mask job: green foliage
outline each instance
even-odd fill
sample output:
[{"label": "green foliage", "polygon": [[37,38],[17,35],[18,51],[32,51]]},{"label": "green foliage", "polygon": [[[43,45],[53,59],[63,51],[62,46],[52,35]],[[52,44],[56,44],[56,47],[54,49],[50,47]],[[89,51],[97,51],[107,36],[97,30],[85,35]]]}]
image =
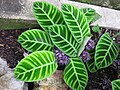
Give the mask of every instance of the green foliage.
[{"label": "green foliage", "polygon": [[49,51],[37,51],[27,56],[19,62],[17,66],[16,67],[15,71],[14,72],[16,78],[23,81],[28,82],[30,82],[42,80],[48,77],[49,76],[50,76],[56,71],[57,67],[57,62],[54,60],[56,60],[53,52]]},{"label": "green foliage", "polygon": [[85,14],[84,14],[77,8],[73,6],[68,4],[64,4],[63,6],[62,4],[62,11],[64,18],[65,22],[67,25],[73,36],[76,40],[78,43],[82,43],[83,39],[87,36],[91,34],[90,31],[89,25],[87,21],[87,18],[85,16]]},{"label": "green foliage", "polygon": [[98,70],[95,64],[95,60],[94,57],[95,53],[95,49],[93,49],[89,51],[91,58],[91,59],[86,62],[87,67],[90,72],[93,73],[97,71]]},{"label": "green foliage", "polygon": [[[53,5],[46,2],[34,2],[33,8],[35,17],[40,25],[45,31],[34,29],[27,31],[21,34],[18,39],[19,43],[27,50],[33,53],[22,59],[18,64],[15,69],[14,73],[16,78],[23,81],[28,82],[30,82],[42,80],[50,76],[54,73],[57,68],[57,62],[54,53],[52,52],[54,45],[58,48],[63,52],[70,57],[70,61],[68,65],[66,67],[64,71],[64,80],[68,86],[72,88],[74,90],[84,90],[87,84],[88,80],[88,75],[87,70],[83,62],[79,57],[85,48],[86,45],[88,41],[92,36],[90,30],[89,23],[93,22],[100,18],[100,15],[93,9],[89,8],[85,8],[79,9],[71,5],[67,4],[63,4],[62,7],[62,13],[54,6]],[[97,44],[96,48],[93,50],[89,51],[92,58],[88,61],[86,63],[86,67],[87,65],[89,71],[91,72],[95,72],[99,69],[107,67],[112,64],[112,63],[116,58],[118,54],[119,50],[117,45],[116,44],[109,35],[110,34],[106,33],[101,36],[101,37]],[[92,28],[94,32],[100,32],[97,25],[97,27]],[[116,86],[116,82],[113,81],[113,88]]]},{"label": "green foliage", "polygon": [[88,76],[86,68],[84,64],[80,58],[70,58],[70,62],[66,68],[65,67],[64,74],[64,80],[69,87],[70,85],[70,89],[71,88],[74,90],[84,90],[87,84],[88,78]]},{"label": "green foliage", "polygon": [[50,36],[52,40],[56,47],[57,47],[66,54],[71,57],[76,57],[78,53],[79,47],[80,49],[80,44],[75,41],[77,40],[75,40],[70,32],[66,26],[62,25],[53,25],[55,26],[51,26],[50,29]]},{"label": "green foliage", "polygon": [[92,23],[96,21],[101,18],[103,17],[99,14],[97,13],[96,12],[91,22]]},{"label": "green foliage", "polygon": [[90,8],[81,8],[80,11],[84,13],[87,18],[88,23],[90,23],[93,19],[96,12],[94,9]]},{"label": "green foliage", "polygon": [[94,26],[92,27],[92,31],[95,32],[100,33],[100,29],[99,25]]},{"label": "green foliage", "polygon": [[112,83],[112,90],[120,90],[120,79],[116,79],[118,80],[113,80]]},{"label": "green foliage", "polygon": [[99,19],[101,18],[101,14],[100,16],[94,9],[90,8],[81,8],[80,11],[84,13],[87,18],[88,23],[94,22]]},{"label": "green foliage", "polygon": [[34,2],[33,7],[33,9],[35,17],[37,20],[39,24],[44,30],[48,31],[48,27],[51,25],[58,24],[63,24],[64,22],[62,15],[62,13],[56,8],[58,7],[53,6],[53,5],[46,2]]},{"label": "green foliage", "polygon": [[53,45],[51,45],[51,41],[48,34],[45,32],[41,30],[35,29],[31,29],[33,30],[26,31],[19,36],[18,41],[22,46],[23,47],[27,50],[31,52],[43,50],[47,50],[51,51],[53,49]]},{"label": "green foliage", "polygon": [[109,35],[109,33],[104,33],[106,34],[103,34],[98,42],[98,43],[95,50],[95,63],[96,67],[100,69],[100,68],[104,68],[107,67],[112,64],[115,59],[117,58],[119,51],[119,49],[117,45],[116,44]]}]

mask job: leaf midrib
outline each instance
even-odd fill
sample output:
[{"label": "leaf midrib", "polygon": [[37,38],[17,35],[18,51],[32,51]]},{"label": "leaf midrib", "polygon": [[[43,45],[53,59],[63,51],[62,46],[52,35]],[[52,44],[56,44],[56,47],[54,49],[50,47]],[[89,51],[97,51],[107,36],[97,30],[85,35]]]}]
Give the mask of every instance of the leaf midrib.
[{"label": "leaf midrib", "polygon": [[77,75],[77,73],[75,69],[75,67],[73,63],[72,59],[70,60],[73,67],[72,66],[73,69],[78,82],[79,82],[79,86],[81,87],[80,81]]},{"label": "leaf midrib", "polygon": [[63,37],[59,34],[57,32],[53,31],[53,32],[64,40],[73,48],[76,53],[77,53],[77,51],[72,44],[68,41],[67,40],[67,39]]},{"label": "leaf midrib", "polygon": [[53,45],[49,44],[49,43],[36,41],[28,40],[20,40],[18,41],[22,41],[26,42],[24,41],[31,42],[38,43],[47,45],[53,47]]},{"label": "leaf midrib", "polygon": [[106,64],[106,60],[105,59],[109,52],[113,44],[113,41],[111,41],[111,43],[105,55],[100,64],[100,68],[101,66],[101,65],[105,60],[105,64]]},{"label": "leaf midrib", "polygon": [[[41,6],[40,8],[38,4],[39,9],[44,13],[54,26],[55,23],[53,21],[48,15],[42,8]],[[38,22],[40,23],[39,20]],[[35,16],[36,16],[36,15],[35,14]]]},{"label": "leaf midrib", "polygon": [[[82,40],[83,40],[82,36],[83,38],[83,34],[81,30],[82,30],[81,27],[74,16],[70,11],[68,8],[66,8],[72,16],[75,21],[76,22],[78,27],[81,34],[80,33]],[[69,29],[69,24],[68,27]],[[78,11],[79,11],[79,10],[78,9]],[[80,13],[79,12],[79,14],[80,14]],[[65,21],[66,23],[66,20]],[[77,41],[78,41],[78,40],[77,39]]]},{"label": "leaf midrib", "polygon": [[31,71],[41,68],[47,66],[51,65],[55,63],[55,61],[53,61],[53,62],[45,64],[41,66],[35,67],[34,69],[34,67],[31,69],[26,71],[19,74],[18,75],[18,76],[22,74],[24,74]]}]

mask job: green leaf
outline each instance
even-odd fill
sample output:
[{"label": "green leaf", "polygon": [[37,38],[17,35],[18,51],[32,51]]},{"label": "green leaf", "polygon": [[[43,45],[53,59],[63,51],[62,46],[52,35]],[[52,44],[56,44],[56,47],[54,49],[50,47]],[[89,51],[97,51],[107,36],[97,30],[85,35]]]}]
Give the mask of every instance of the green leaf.
[{"label": "green leaf", "polygon": [[118,80],[113,80],[112,83],[112,90],[120,90],[120,79],[116,79]]},{"label": "green leaf", "polygon": [[86,36],[92,34],[90,32],[90,28],[88,22],[87,23],[87,19],[85,15],[85,14],[82,13],[78,8],[68,4],[63,4],[62,7],[62,11],[65,22],[67,25],[73,36],[78,43],[81,43]]},{"label": "green leaf", "polygon": [[96,11],[94,9],[90,8],[81,8],[80,11],[84,13],[87,18],[88,23],[92,22],[93,19],[95,15]]},{"label": "green leaf", "polygon": [[86,62],[87,67],[90,72],[93,73],[97,71],[98,70],[95,64],[95,60],[94,57],[95,53],[95,49],[93,49],[89,51],[91,58],[91,59]]},{"label": "green leaf", "polygon": [[53,49],[53,45],[51,45],[51,41],[48,34],[45,32],[41,30],[35,29],[31,29],[33,30],[29,30],[24,32],[19,36],[18,41],[22,46],[22,47],[31,52],[43,50],[52,50]]},{"label": "green leaf", "polygon": [[64,80],[69,87],[74,90],[84,90],[87,84],[88,80],[88,76],[86,68],[84,64],[80,58],[70,58],[70,62],[66,68],[65,67],[64,74]]},{"label": "green leaf", "polygon": [[97,25],[92,27],[92,31],[95,32],[100,33],[100,28],[98,24]]},{"label": "green leaf", "polygon": [[104,33],[106,34],[103,34],[98,42],[97,47],[96,45],[95,56],[95,63],[98,69],[107,67],[112,64],[115,59],[117,58],[119,51],[119,49],[117,45],[112,39],[109,35],[109,33]]},{"label": "green leaf", "polygon": [[95,13],[95,14],[92,21],[90,22],[92,23],[96,21],[101,18],[103,17],[99,14],[97,13]]},{"label": "green leaf", "polygon": [[27,82],[32,82],[42,80],[50,76],[55,72],[57,68],[57,64],[54,53],[50,51],[37,51],[27,56],[19,62],[15,69],[14,74],[17,79],[20,80]]},{"label": "green leaf", "polygon": [[79,47],[80,49],[80,44],[75,41],[77,40],[75,40],[70,32],[66,26],[62,25],[53,25],[55,26],[51,26],[50,29],[50,36],[52,40],[56,47],[57,47],[67,55],[71,57],[76,57],[78,53]]},{"label": "green leaf", "polygon": [[35,17],[40,25],[44,30],[48,31],[48,27],[51,25],[58,24],[63,24],[64,22],[62,15],[62,13],[56,8],[58,7],[53,6],[53,5],[46,2],[34,2],[33,7],[33,9]]},{"label": "green leaf", "polygon": [[90,8],[81,8],[80,11],[84,13],[87,18],[88,23],[92,23],[96,21],[102,17],[101,15],[97,13],[94,9]]}]

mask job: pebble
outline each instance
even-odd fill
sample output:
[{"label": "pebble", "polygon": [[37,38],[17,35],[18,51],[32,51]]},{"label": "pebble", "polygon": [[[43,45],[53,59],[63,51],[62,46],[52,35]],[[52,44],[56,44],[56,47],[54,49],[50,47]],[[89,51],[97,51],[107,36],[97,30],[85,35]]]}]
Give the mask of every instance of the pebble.
[{"label": "pebble", "polygon": [[0,58],[0,76],[1,76],[7,73],[8,69],[7,63],[4,59]]},{"label": "pebble", "polygon": [[23,90],[24,84],[24,82],[20,81],[17,80],[14,76],[14,74],[12,70],[9,70],[6,74],[0,77],[0,90]]},{"label": "pebble", "polygon": [[28,90],[28,89],[24,82],[22,81],[17,80],[14,76],[14,71],[10,68],[8,67],[7,63],[4,59],[0,58],[0,90]]}]

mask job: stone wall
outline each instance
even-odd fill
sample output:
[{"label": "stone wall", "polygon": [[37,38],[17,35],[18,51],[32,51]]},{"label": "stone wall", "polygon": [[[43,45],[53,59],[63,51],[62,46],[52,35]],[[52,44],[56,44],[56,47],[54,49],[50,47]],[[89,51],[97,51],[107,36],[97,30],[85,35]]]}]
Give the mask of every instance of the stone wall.
[{"label": "stone wall", "polygon": [[83,2],[92,4],[97,5],[98,5],[111,8],[120,10],[120,0],[71,0],[74,1]]},{"label": "stone wall", "polygon": [[[0,0],[0,30],[18,29],[31,28],[39,28],[39,26],[35,19],[33,15],[33,9],[32,11],[33,2],[38,1],[42,1],[51,3],[58,7],[60,10],[61,4],[65,4],[66,3],[74,5],[80,8],[85,7],[87,7],[95,9],[102,17],[103,18],[99,20],[95,23],[93,25],[99,24],[101,27],[105,27],[117,29],[120,29],[120,11],[115,10],[102,7],[98,6],[91,5],[82,3],[80,3],[68,0]],[[90,0],[93,1],[99,1],[99,3],[101,3],[101,0]],[[106,1],[107,0],[102,0],[102,1]]]}]

